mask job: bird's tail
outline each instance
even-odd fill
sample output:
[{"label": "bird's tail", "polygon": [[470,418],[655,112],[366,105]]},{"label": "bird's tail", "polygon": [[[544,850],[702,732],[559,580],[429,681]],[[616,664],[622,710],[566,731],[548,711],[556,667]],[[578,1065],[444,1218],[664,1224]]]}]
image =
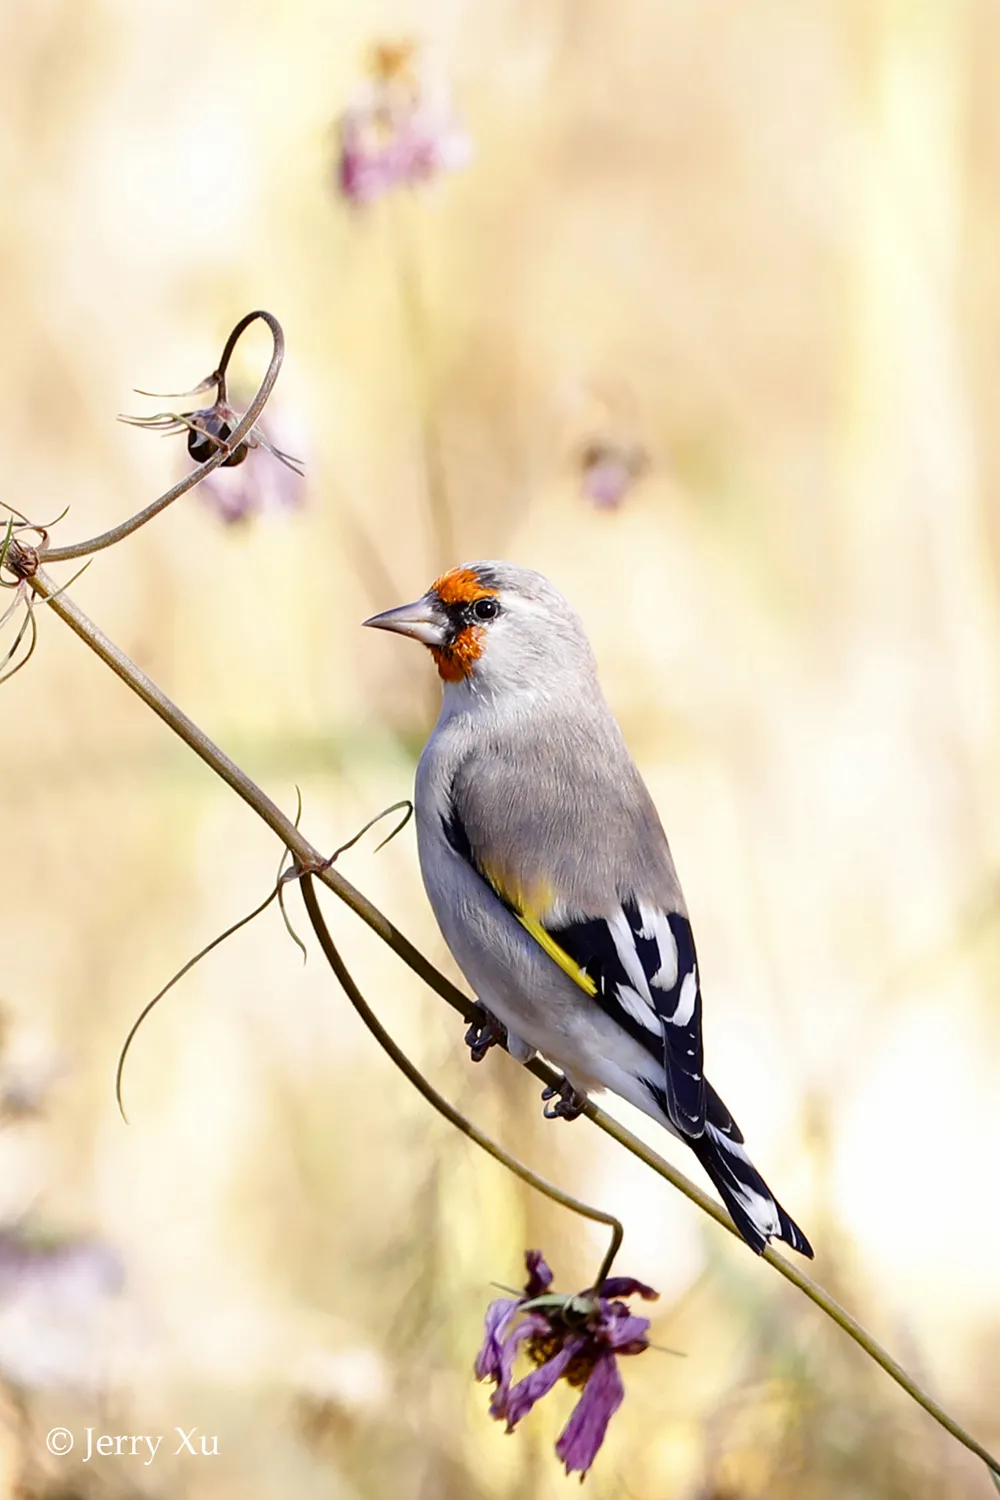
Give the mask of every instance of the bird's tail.
[{"label": "bird's tail", "polygon": [[806,1237],[775,1198],[750,1160],[743,1144],[743,1136],[717,1094],[709,1086],[707,1117],[704,1135],[686,1142],[695,1153],[719,1193],[739,1232],[755,1252],[761,1254],[772,1237],[783,1241],[796,1251],[811,1259],[814,1252]]}]

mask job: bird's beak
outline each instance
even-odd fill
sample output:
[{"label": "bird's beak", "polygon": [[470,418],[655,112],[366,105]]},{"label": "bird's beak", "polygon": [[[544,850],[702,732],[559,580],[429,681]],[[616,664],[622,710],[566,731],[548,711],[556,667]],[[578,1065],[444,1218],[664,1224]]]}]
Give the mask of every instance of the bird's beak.
[{"label": "bird's beak", "polygon": [[363,621],[364,626],[391,631],[414,638],[428,646],[443,646],[447,635],[447,623],[439,606],[433,598],[426,595],[416,601],[382,612]]}]

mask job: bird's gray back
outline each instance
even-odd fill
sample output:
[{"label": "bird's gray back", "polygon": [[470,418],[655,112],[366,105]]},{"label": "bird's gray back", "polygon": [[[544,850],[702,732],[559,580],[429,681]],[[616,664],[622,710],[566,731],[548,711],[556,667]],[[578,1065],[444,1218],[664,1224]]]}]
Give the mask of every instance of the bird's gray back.
[{"label": "bird's gray back", "polygon": [[683,900],[665,836],[654,805],[596,683],[584,702],[535,698],[483,714],[472,711],[443,718],[424,751],[418,773],[417,802],[430,803],[446,816],[452,807],[478,863],[514,899],[544,909],[555,903],[562,912],[595,915],[608,911],[611,900],[634,896],[683,911]]}]

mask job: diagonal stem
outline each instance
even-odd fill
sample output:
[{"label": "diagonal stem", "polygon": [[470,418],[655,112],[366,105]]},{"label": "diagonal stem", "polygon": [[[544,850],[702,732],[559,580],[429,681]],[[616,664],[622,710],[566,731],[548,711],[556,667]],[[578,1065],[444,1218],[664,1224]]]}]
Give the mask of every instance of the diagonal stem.
[{"label": "diagonal stem", "polygon": [[[40,568],[28,581],[37,594],[180,738],[256,812],[286,846],[303,873],[314,873],[447,1003],[470,1021],[476,1014],[475,1003],[449,982],[370,901],[333,868],[326,867],[320,854],[269,797],[132,662]],[[845,1331],[902,1389],[949,1433],[984,1462],[995,1479],[1000,1478],[1000,1463],[944,1410],[865,1329],[820,1286],[769,1246],[762,1257]],[[720,1205],[593,1102],[588,1102],[583,1112],[599,1128],[670,1183],[735,1237],[741,1237]],[[523,1065],[548,1086],[562,1082],[560,1075],[537,1058]]]},{"label": "diagonal stem", "polygon": [[311,872],[303,872],[300,882],[305,906],[323,952],[353,1007],[377,1042],[428,1103],[451,1124],[520,1179],[561,1206],[595,1222],[608,1225],[612,1231],[610,1243],[595,1284],[598,1289],[608,1275],[623,1238],[623,1229],[619,1220],[609,1213],[586,1204],[547,1181],[508,1153],[476,1127],[434,1088],[386,1030],[365,1000],[333,940],[321,911]]}]

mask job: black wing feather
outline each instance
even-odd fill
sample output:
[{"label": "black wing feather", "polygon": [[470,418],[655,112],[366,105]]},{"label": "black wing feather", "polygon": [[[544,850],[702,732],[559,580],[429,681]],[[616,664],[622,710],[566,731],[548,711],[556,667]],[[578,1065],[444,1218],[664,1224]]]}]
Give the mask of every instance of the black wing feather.
[{"label": "black wing feather", "polygon": [[[701,999],[696,954],[690,923],[681,913],[671,913],[666,919],[676,952],[676,977],[671,987],[655,981],[662,968],[673,969],[673,955],[662,953],[659,938],[645,929],[637,902],[626,900],[622,908],[654,1004],[652,1012],[642,999],[637,1005],[631,998],[635,991],[610,927],[604,918],[579,921],[556,928],[545,924],[552,937],[597,984],[597,1001],[664,1069],[666,1112],[674,1127],[686,1137],[698,1138],[705,1129],[706,1107],[701,1019]],[[695,984],[693,1003],[684,981]]]}]

